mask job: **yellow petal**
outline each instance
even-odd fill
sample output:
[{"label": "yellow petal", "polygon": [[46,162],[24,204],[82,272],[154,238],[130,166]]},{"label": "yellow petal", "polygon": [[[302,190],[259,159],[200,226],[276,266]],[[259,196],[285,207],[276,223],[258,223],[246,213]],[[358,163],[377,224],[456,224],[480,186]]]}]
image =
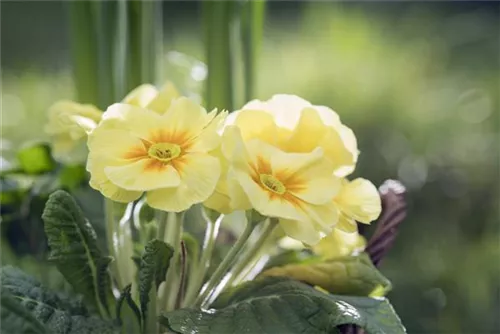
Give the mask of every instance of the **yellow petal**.
[{"label": "yellow petal", "polygon": [[179,134],[186,134],[185,137],[191,137],[200,133],[207,124],[207,114],[204,108],[201,107],[197,104],[189,99],[184,97],[180,97],[172,101],[171,105],[167,112],[162,116],[165,120],[166,127],[165,129],[171,132]]},{"label": "yellow petal", "polygon": [[128,191],[113,184],[107,177],[104,172],[105,167],[110,165],[122,163],[119,161],[114,161],[104,156],[96,156],[91,152],[88,157],[87,162],[87,170],[90,172],[91,178],[89,183],[91,187],[101,192],[106,197],[113,199],[114,201],[127,203],[137,199],[142,195],[142,191]]},{"label": "yellow petal", "polygon": [[118,202],[127,203],[137,200],[143,193],[140,191],[128,191],[120,188],[115,185],[109,181],[102,183],[98,184],[91,179],[89,183],[91,187],[99,191],[106,197]]},{"label": "yellow petal", "polygon": [[129,104],[135,106],[141,107],[145,107],[158,95],[158,91],[153,85],[149,84],[143,84],[134,89],[123,99],[123,103]]},{"label": "yellow petal", "polygon": [[154,98],[147,104],[147,108],[156,112],[160,114],[164,114],[169,108],[171,104],[174,99],[179,97],[180,95],[175,86],[171,82],[167,82],[160,90]]},{"label": "yellow petal", "polygon": [[258,139],[271,144],[275,144],[277,137],[276,138],[277,127],[273,117],[270,113],[260,110],[243,110],[238,112],[232,113],[228,116],[228,120],[225,125],[232,125],[233,123],[240,128],[243,140],[246,141],[253,139]]},{"label": "yellow petal", "polygon": [[284,231],[287,235],[306,244],[310,245],[314,245],[320,241],[321,235],[314,227],[310,222],[301,221],[284,219],[279,220],[280,225]]},{"label": "yellow petal", "polygon": [[330,203],[322,205],[312,205],[304,206],[303,210],[305,211],[309,219],[314,225],[317,230],[323,233],[327,234],[331,232],[334,227],[338,222],[339,218],[339,211],[337,207],[330,202]]},{"label": "yellow petal", "polygon": [[318,148],[309,153],[286,153],[275,148],[267,147],[270,152],[266,154],[270,155],[272,169],[287,186],[288,191],[297,197],[309,203],[319,205],[327,203],[337,194],[340,188],[340,179],[331,176],[332,170],[332,165],[328,160],[324,158],[322,149]]},{"label": "yellow petal", "polygon": [[351,255],[354,253],[362,251],[366,245],[366,240],[360,235],[356,231],[352,233],[346,233],[335,228],[330,234],[325,237],[321,239],[319,243],[313,247],[313,251],[317,254],[324,258],[332,259],[338,257]]},{"label": "yellow petal", "polygon": [[227,214],[233,211],[233,210],[230,205],[230,201],[231,199],[226,193],[218,192],[217,190],[213,192],[213,193],[208,199],[203,202],[204,205],[209,208],[219,212],[220,213]]},{"label": "yellow petal", "polygon": [[357,223],[354,219],[349,217],[346,213],[340,211],[338,223],[335,227],[335,228],[343,232],[348,233],[357,233],[358,229]]},{"label": "yellow petal", "polygon": [[315,148],[319,146],[320,142],[331,128],[326,126],[315,109],[308,107],[301,111],[299,120],[290,137],[285,141],[287,142],[281,144],[287,152],[303,152],[305,153],[310,152]]},{"label": "yellow petal", "polygon": [[194,204],[207,200],[214,190],[220,175],[220,163],[217,159],[207,154],[193,153],[183,157],[184,162],[179,169],[179,173],[181,177],[181,182],[179,186],[171,188],[167,188],[150,191],[147,194],[147,202],[151,207],[167,211],[178,212],[186,210]]},{"label": "yellow petal", "polygon": [[246,194],[254,209],[264,216],[277,217],[294,220],[305,220],[306,216],[302,212],[299,207],[295,206],[292,202],[285,200],[278,196],[272,196],[269,191],[265,190],[251,178],[248,174],[239,171],[235,171],[234,175]]},{"label": "yellow petal", "polygon": [[165,128],[168,124],[165,118],[154,112],[147,109],[121,103],[117,103],[110,106],[103,115],[103,120],[98,127],[107,129],[112,128],[120,128],[121,130],[125,130],[137,137],[147,140],[151,137],[155,130]]},{"label": "yellow petal", "polygon": [[253,100],[246,104],[241,110],[262,110],[271,114],[278,126],[293,130],[296,126],[300,117],[301,110],[312,105],[309,102],[295,95],[281,94],[273,95],[270,100],[266,101]]},{"label": "yellow petal", "polygon": [[367,224],[376,219],[380,215],[381,209],[381,202],[380,197],[376,188],[370,181],[360,178],[354,180],[343,185],[339,193],[334,199],[341,211],[342,211],[349,217],[359,222]]},{"label": "yellow petal", "polygon": [[125,165],[117,166],[111,166],[105,167],[105,174],[114,184],[126,190],[141,191],[145,191],[169,187],[176,187],[180,185],[181,180],[178,172],[172,165],[168,164],[166,165],[153,159],[142,159],[137,161],[131,162]]},{"label": "yellow petal", "polygon": [[206,152],[211,151],[217,148],[221,143],[222,139],[218,132],[227,114],[228,113],[224,111],[216,115],[216,109],[210,113],[211,114],[206,115],[206,121],[205,125],[201,131],[196,137],[195,142],[188,148],[187,152]]},{"label": "yellow petal", "polygon": [[248,210],[252,208],[252,205],[247,195],[241,186],[237,181],[233,171],[231,170],[228,174],[227,188],[227,192],[230,196],[230,206],[232,210]]},{"label": "yellow petal", "polygon": [[[112,128],[110,129],[100,126],[93,131],[89,136],[88,145],[91,155],[95,157],[99,156],[99,155],[111,160],[122,161],[120,164],[127,164],[129,159],[137,159],[142,151],[144,156],[146,155],[146,150],[142,141],[125,130]],[[134,155],[135,151],[138,155]]]}]

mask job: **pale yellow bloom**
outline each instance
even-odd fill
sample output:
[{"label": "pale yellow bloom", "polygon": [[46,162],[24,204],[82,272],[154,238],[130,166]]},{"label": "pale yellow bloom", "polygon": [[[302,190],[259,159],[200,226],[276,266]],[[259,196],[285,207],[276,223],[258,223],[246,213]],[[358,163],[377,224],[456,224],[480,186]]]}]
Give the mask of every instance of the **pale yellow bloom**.
[{"label": "pale yellow bloom", "polygon": [[234,126],[226,126],[223,136],[223,153],[229,164],[227,189],[230,200],[230,207],[234,210],[247,210],[253,208],[261,214],[266,216],[279,218],[280,225],[287,235],[309,244],[314,244],[319,241],[321,233],[329,233],[338,219],[338,213],[332,199],[338,191],[340,184],[339,180],[332,177],[332,165],[330,161],[324,158],[323,149],[317,148],[308,153],[287,153],[259,139],[252,139],[244,142],[238,127]]},{"label": "pale yellow bloom", "polygon": [[331,233],[320,240],[318,244],[314,245],[312,248],[315,253],[325,259],[332,259],[338,257],[346,256],[361,252],[363,251],[366,245],[366,239],[357,232],[349,233],[344,232],[338,229],[334,229]]},{"label": "pale yellow bloom", "polygon": [[[49,110],[48,119],[48,123],[45,128],[46,133],[51,137],[53,152],[54,156],[59,159],[65,161],[71,160],[74,156],[80,156],[80,161],[85,155],[85,141],[87,134],[95,128],[100,121],[103,112],[93,105],[76,103],[76,102],[63,100],[55,103]],[[123,103],[146,108],[161,114],[167,111],[170,105],[171,100],[180,96],[174,85],[168,82],[159,90],[150,84],[145,84],[138,87],[131,92],[124,98]]]},{"label": "pale yellow bloom", "polygon": [[341,123],[339,116],[330,108],[323,106],[317,106],[295,95],[278,94],[267,101],[254,100],[244,105],[240,110],[229,115],[226,124],[233,124],[239,126],[244,141],[257,138],[277,147],[286,152],[295,153],[308,153],[319,147],[323,149],[325,157],[329,159],[333,165],[334,174],[339,177],[343,177],[353,172],[359,154],[356,139],[351,129]]},{"label": "pale yellow bloom", "polygon": [[333,201],[339,210],[339,221],[336,227],[337,228],[345,232],[352,233],[357,232],[357,226],[356,222],[367,224],[376,219],[377,219],[381,212],[381,199],[376,187],[368,180],[361,178],[357,178],[351,181],[344,178],[339,192],[335,197]]},{"label": "pale yellow bloom", "polygon": [[225,112],[218,115],[215,110],[207,114],[206,110],[188,99],[181,97],[172,101],[167,111],[161,114],[151,110],[122,103],[110,106],[104,114],[101,123],[90,133],[88,141],[89,155],[86,169],[91,173],[90,185],[107,197],[120,202],[129,202],[138,198],[146,191],[148,205],[166,211],[179,212],[187,209],[192,205],[206,200],[213,192],[220,175],[220,164],[218,159],[208,154],[220,144],[220,137],[217,131],[225,116]]},{"label": "pale yellow bloom", "polygon": [[48,118],[48,122],[45,128],[46,133],[51,137],[53,145],[52,146],[53,155],[57,158],[67,161],[71,158],[71,153],[76,150],[83,144],[83,140],[87,135],[86,131],[91,128],[94,128],[101,119],[102,112],[94,106],[89,104],[81,104],[70,101],[63,100],[55,103],[49,110]]}]

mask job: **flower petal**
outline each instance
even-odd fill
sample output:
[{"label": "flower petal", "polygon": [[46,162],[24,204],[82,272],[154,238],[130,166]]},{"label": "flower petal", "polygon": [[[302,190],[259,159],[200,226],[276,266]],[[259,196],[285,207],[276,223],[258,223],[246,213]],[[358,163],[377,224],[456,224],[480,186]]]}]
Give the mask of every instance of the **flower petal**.
[{"label": "flower petal", "polygon": [[146,106],[146,108],[154,111],[160,114],[167,112],[171,105],[172,101],[180,96],[180,94],[176,88],[171,82],[167,82],[160,90],[156,95]]},{"label": "flower petal", "polygon": [[175,168],[169,164],[164,164],[154,159],[142,159],[137,161],[128,163],[129,164],[118,166],[111,166],[105,167],[105,174],[114,184],[126,190],[145,191],[163,188],[180,186],[179,185],[181,181],[179,174]]},{"label": "flower petal", "polygon": [[158,94],[158,90],[153,85],[149,84],[143,84],[134,89],[124,98],[122,102],[128,104],[139,107],[145,108]]},{"label": "flower petal", "polygon": [[150,110],[122,103],[117,103],[110,106],[103,115],[103,119],[99,127],[108,129],[113,128],[119,128],[133,134],[135,137],[149,140],[152,134],[157,129],[161,129],[167,126],[168,124],[165,118]]},{"label": "flower petal", "polygon": [[181,177],[181,181],[180,186],[155,190],[147,192],[147,202],[151,207],[167,211],[176,212],[187,210],[191,205],[205,201],[213,193],[220,175],[220,163],[217,159],[207,154],[193,153],[183,157],[184,161],[179,169],[179,173]]},{"label": "flower petal", "polygon": [[299,119],[289,138],[286,138],[286,142],[280,143],[285,151],[296,152],[302,152],[306,153],[310,152],[315,148],[319,146],[319,144],[331,128],[326,126],[320,117],[317,111],[311,107],[307,107],[301,111]]},{"label": "flower petal", "polygon": [[286,153],[274,148],[267,148],[272,151],[271,155],[271,164],[273,171],[293,195],[309,203],[319,205],[327,203],[337,194],[340,188],[340,180],[332,176],[332,165],[328,160],[324,158],[322,149],[318,148],[309,153]]},{"label": "flower petal", "polygon": [[280,225],[284,231],[287,235],[306,244],[310,245],[314,245],[318,243],[321,238],[321,234],[314,228],[311,222],[283,219],[279,220]]},{"label": "flower petal", "polygon": [[165,130],[179,135],[184,133],[183,137],[188,138],[199,134],[207,124],[207,114],[204,108],[189,99],[185,97],[180,97],[174,100],[173,100],[168,111],[163,116],[166,125]]},{"label": "flower petal", "polygon": [[99,191],[106,197],[118,202],[127,203],[137,200],[141,196],[143,192],[141,191],[130,191],[120,188],[109,181],[109,180],[99,184],[95,183],[92,179],[89,183],[91,187]]},{"label": "flower petal", "polygon": [[376,219],[380,215],[381,209],[381,199],[375,186],[370,181],[360,178],[358,178],[350,182],[345,183],[342,187],[339,193],[334,199],[341,211],[342,211],[349,217],[359,222],[367,224]]},{"label": "flower petal", "polygon": [[248,174],[239,171],[235,171],[234,175],[247,196],[252,205],[253,208],[261,214],[267,216],[295,220],[302,220],[306,218],[296,203],[294,203],[285,199],[280,196],[274,196],[269,191],[265,190],[251,178]]}]

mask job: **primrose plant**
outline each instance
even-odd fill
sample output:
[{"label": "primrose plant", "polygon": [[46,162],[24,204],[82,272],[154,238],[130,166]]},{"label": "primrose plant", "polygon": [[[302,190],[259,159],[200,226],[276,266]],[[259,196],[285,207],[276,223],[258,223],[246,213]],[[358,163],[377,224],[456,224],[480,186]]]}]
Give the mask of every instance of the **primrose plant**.
[{"label": "primrose plant", "polygon": [[[50,250],[49,258],[72,287],[72,294],[49,291],[33,278],[12,267],[2,268],[2,314],[4,331],[15,333],[362,333],[405,333],[404,328],[385,296],[392,284],[375,268],[393,243],[397,226],[405,216],[402,185],[390,180],[378,190],[368,179],[348,177],[355,169],[359,153],[355,135],[331,108],[314,105],[295,95],[276,95],[266,101],[252,100],[235,112],[208,110],[180,94],[171,82],[158,89],[148,84],[139,86],[119,102],[111,105],[103,112],[94,106],[67,101],[57,102],[50,110],[47,131],[52,136],[54,152],[62,157],[86,141],[88,149],[86,168],[90,175],[90,186],[101,193],[105,200],[107,249],[99,249],[96,233],[71,195],[61,190],[50,195],[42,218]],[[367,240],[358,230],[358,223],[368,224],[379,217],[383,211],[372,237]],[[222,224],[230,231],[238,231],[235,239],[221,238]]]}]

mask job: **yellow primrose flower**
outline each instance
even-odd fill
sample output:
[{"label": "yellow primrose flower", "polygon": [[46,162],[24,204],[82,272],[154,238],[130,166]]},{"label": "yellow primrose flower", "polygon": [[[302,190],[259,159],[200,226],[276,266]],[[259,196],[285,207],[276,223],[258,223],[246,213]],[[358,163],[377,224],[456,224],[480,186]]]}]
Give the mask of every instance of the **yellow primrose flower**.
[{"label": "yellow primrose flower", "polygon": [[349,233],[344,232],[338,229],[334,229],[331,233],[320,240],[319,243],[312,247],[314,253],[326,259],[332,259],[338,257],[346,256],[361,252],[363,251],[366,245],[366,239],[357,232]]},{"label": "yellow primrose flower", "polygon": [[317,148],[308,153],[287,153],[259,139],[254,139],[244,142],[239,129],[235,126],[227,126],[224,132],[222,148],[225,156],[229,163],[228,177],[231,181],[227,188],[231,202],[231,208],[235,210],[245,210],[253,208],[261,214],[266,216],[279,218],[280,225],[287,235],[309,244],[314,244],[319,241],[321,233],[329,233],[338,219],[338,213],[332,199],[338,191],[340,184],[339,180],[332,177],[332,163],[324,157],[322,148]]},{"label": "yellow primrose flower", "polygon": [[325,156],[333,163],[334,174],[339,177],[343,177],[353,172],[358,157],[357,142],[352,130],[342,124],[337,113],[325,106],[317,106],[295,95],[277,94],[267,101],[254,100],[244,105],[242,109],[229,115],[225,124],[233,124],[239,127],[244,141],[257,138],[290,153],[308,153],[320,146],[323,150]]},{"label": "yellow primrose flower", "polygon": [[[85,150],[84,139],[86,139],[88,133],[94,129],[100,121],[103,112],[93,105],[76,103],[76,102],[63,100],[57,102],[49,109],[48,122],[45,128],[46,133],[51,137],[53,153],[56,158],[63,160],[68,160],[75,155],[85,156]],[[180,94],[172,83],[168,82],[159,90],[148,84],[141,85],[132,91],[123,99],[123,103],[146,108],[161,114],[167,111],[172,100],[180,96]]]},{"label": "yellow primrose flower", "polygon": [[52,147],[54,156],[59,159],[68,160],[69,154],[78,148],[78,144],[83,144],[83,138],[86,138],[88,128],[94,128],[101,119],[102,112],[94,106],[89,104],[81,104],[70,101],[63,100],[55,103],[49,110],[48,119],[48,123],[45,127],[45,131],[51,138],[53,143]]},{"label": "yellow primrose flower", "polygon": [[358,178],[351,181],[346,179],[342,179],[340,190],[333,200],[339,211],[339,221],[336,228],[348,233],[357,233],[357,226],[356,222],[367,224],[376,219],[377,219],[381,212],[381,199],[376,187],[368,180],[362,178]]},{"label": "yellow primrose flower", "polygon": [[206,200],[213,192],[220,175],[220,164],[217,158],[211,156],[208,152],[214,150],[220,143],[220,137],[217,131],[225,116],[225,112],[218,115],[215,110],[207,114],[206,110],[188,99],[181,97],[172,101],[167,111],[161,115],[151,110],[121,103],[110,106],[104,114],[101,123],[90,133],[88,141],[89,154],[87,168],[91,175],[90,185],[107,197],[120,202],[129,202],[138,198],[146,191],[149,206],[167,211],[178,212],[188,209],[192,205]]}]

